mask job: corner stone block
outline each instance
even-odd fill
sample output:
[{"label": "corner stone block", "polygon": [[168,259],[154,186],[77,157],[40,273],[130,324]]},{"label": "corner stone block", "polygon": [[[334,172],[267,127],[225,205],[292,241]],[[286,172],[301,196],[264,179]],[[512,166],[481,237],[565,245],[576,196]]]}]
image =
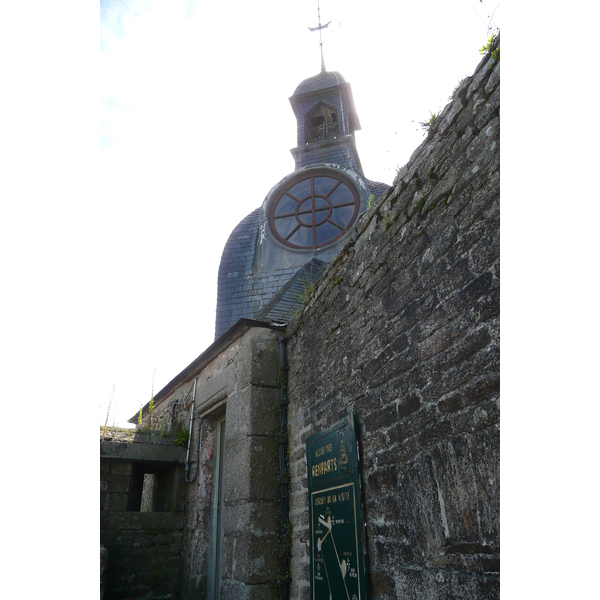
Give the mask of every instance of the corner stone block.
[{"label": "corner stone block", "polygon": [[240,531],[251,531],[257,536],[275,535],[279,524],[280,511],[280,505],[278,501],[262,501],[260,502],[248,502],[228,507],[224,516],[224,531],[228,534],[234,534]]},{"label": "corner stone block", "polygon": [[230,580],[224,582],[221,591],[221,596],[222,600],[272,600],[273,596],[273,588],[272,584],[247,585],[241,582]]},{"label": "corner stone block", "polygon": [[267,584],[274,581],[278,573],[279,561],[277,553],[278,547],[277,535],[258,536],[250,532],[240,532],[236,534],[227,536],[224,543],[225,572],[234,580],[250,585]]},{"label": "corner stone block", "polygon": [[243,341],[244,346],[241,350],[237,362],[237,389],[240,390],[249,385],[274,388],[278,387],[279,363],[279,352],[277,336],[273,331],[262,329],[254,329],[247,333]]},{"label": "corner stone block", "polygon": [[274,436],[278,434],[280,408],[279,401],[279,390],[274,388],[265,388],[253,386],[249,386],[242,391],[229,397],[227,408],[227,428],[232,438],[238,435],[251,436]]},{"label": "corner stone block", "polygon": [[225,503],[230,505],[242,500],[275,500],[279,498],[277,480],[278,458],[278,444],[274,437],[255,436],[247,437],[227,438],[225,444],[225,471],[223,483]]}]

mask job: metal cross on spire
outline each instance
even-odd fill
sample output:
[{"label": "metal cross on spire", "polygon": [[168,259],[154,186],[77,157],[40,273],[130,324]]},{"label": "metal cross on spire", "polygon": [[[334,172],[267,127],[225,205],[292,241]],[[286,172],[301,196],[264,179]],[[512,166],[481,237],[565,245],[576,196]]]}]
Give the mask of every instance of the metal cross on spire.
[{"label": "metal cross on spire", "polygon": [[319,42],[321,54],[321,72],[325,72],[325,68],[323,54],[323,44],[321,34],[321,30],[327,28],[331,21],[324,25],[321,25],[320,16],[320,9],[319,0],[317,0],[318,10],[318,27],[313,28],[309,27],[310,32],[319,31],[319,38],[320,42]]}]

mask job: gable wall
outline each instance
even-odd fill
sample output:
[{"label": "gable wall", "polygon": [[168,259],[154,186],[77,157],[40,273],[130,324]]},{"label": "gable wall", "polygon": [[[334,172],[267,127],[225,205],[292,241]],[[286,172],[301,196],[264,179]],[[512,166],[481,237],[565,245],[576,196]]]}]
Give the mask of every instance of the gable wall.
[{"label": "gable wall", "polygon": [[[214,524],[216,431],[219,421],[226,417],[224,452],[222,545],[221,560],[221,600],[237,600],[271,597],[278,570],[276,550],[280,500],[277,477],[279,410],[279,339],[282,334],[272,329],[259,327],[250,329],[220,352],[211,362],[164,398],[153,411],[152,428],[169,432],[173,425],[188,429],[193,406],[195,412],[190,445],[188,483],[184,484],[185,506],[181,527],[180,583],[176,599],[213,598]],[[197,377],[195,405],[193,401],[193,377]],[[142,421],[142,430],[149,426],[147,414]],[[198,432],[200,424],[200,443],[198,447]]]}]

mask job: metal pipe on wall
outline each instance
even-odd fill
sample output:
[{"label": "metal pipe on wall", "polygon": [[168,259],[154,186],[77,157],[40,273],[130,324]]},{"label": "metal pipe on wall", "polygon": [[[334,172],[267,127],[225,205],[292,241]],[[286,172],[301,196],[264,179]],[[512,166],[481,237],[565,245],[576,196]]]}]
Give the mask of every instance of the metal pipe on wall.
[{"label": "metal pipe on wall", "polygon": [[[200,440],[201,438],[201,428],[203,423],[203,419],[199,419],[199,422],[197,434],[198,441],[197,439],[196,462],[196,471],[193,478],[188,481],[187,476],[187,471],[186,474],[186,483],[193,483],[198,475],[199,465]],[[188,469],[189,471],[189,464]],[[191,433],[190,436],[191,439]]]},{"label": "metal pipe on wall", "polygon": [[170,427],[170,428],[172,432],[174,424],[175,416],[175,411],[176,407],[180,405],[180,401],[176,399],[172,406],[172,415]]},{"label": "metal pipe on wall", "polygon": [[190,469],[189,460],[189,456],[191,443],[193,423],[194,417],[195,404],[196,394],[197,378],[195,378],[193,388],[193,395],[192,406],[190,414],[190,421],[188,441],[187,447],[187,451],[185,463],[185,482],[190,483],[188,479],[188,473]]}]

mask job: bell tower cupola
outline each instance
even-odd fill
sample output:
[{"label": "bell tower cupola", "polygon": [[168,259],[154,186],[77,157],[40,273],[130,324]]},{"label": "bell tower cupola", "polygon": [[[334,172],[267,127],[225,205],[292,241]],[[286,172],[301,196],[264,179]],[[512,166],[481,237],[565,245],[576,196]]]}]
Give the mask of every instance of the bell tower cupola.
[{"label": "bell tower cupola", "polygon": [[354,132],[361,128],[354,104],[351,87],[339,72],[322,71],[322,72],[301,82],[289,99],[297,121],[297,147],[291,150],[295,163],[296,170],[316,163],[332,163],[349,168],[363,176],[363,173],[355,142]]}]

